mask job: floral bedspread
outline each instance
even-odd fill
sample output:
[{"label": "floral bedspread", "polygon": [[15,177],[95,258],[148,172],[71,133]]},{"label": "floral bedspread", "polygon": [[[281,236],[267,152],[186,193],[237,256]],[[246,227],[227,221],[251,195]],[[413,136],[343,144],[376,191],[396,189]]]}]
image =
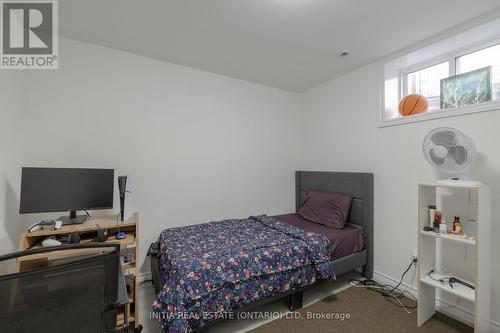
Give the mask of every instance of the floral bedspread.
[{"label": "floral bedspread", "polygon": [[223,317],[242,306],[279,294],[289,292],[312,284],[318,279],[334,278],[329,255],[329,240],[325,235],[307,232],[264,215],[246,219],[226,220],[164,230],[157,241],[149,250],[150,254],[158,257],[164,286],[153,305],[153,313],[170,332],[187,332],[208,322]]}]

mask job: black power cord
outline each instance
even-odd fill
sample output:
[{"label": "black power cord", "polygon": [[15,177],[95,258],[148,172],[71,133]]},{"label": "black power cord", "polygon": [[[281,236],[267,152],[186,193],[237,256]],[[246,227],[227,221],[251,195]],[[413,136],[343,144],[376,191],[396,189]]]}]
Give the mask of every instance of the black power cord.
[{"label": "black power cord", "polygon": [[413,264],[417,262],[417,259],[413,258],[410,264],[403,273],[399,282],[396,286],[392,286],[387,284],[380,284],[374,280],[368,279],[363,280],[351,279],[349,280],[352,285],[356,287],[364,287],[371,291],[377,292],[383,296],[385,300],[389,301],[395,305],[404,309],[408,313],[412,313],[407,309],[415,309],[417,306],[417,299],[410,293],[406,290],[401,290],[400,287],[404,279],[404,277],[411,268]]},{"label": "black power cord", "polygon": [[451,289],[452,288],[453,289],[454,288],[453,284],[456,283],[458,283],[469,288],[474,290],[475,288],[476,287],[466,282],[454,277],[450,276],[451,277],[436,278],[432,276],[432,273],[434,273],[434,270],[432,270],[427,274],[429,277],[429,278],[435,281],[443,283],[448,283]]},{"label": "black power cord", "polygon": [[409,271],[413,264],[413,263],[417,261],[414,259],[413,258],[410,264],[407,268],[402,275],[400,280],[398,284],[392,289],[387,293],[382,295],[387,296],[389,295],[394,291],[401,285],[405,275]]}]

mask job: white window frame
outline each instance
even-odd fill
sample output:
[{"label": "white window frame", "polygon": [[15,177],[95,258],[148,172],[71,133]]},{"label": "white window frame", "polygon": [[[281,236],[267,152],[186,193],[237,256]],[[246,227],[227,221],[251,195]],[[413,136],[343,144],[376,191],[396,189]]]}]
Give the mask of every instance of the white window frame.
[{"label": "white window frame", "polygon": [[[427,113],[389,119],[385,119],[385,104],[384,77],[383,73],[385,64],[397,57],[392,57],[381,62],[379,71],[381,79],[380,96],[381,101],[379,127],[386,127],[434,119],[458,116],[468,114],[487,111],[500,110],[500,100],[478,103],[455,108],[438,109]],[[457,65],[457,59],[462,56],[482,50],[500,44],[500,34],[498,36],[472,44],[466,46],[452,51],[436,57],[431,58],[410,66],[401,68],[398,73],[398,96],[400,101],[407,94],[407,75],[414,72],[446,62],[448,62],[450,76],[456,75]]]},{"label": "white window frame", "polygon": [[[418,64],[404,68],[399,71],[399,88],[398,96],[400,101],[404,96],[407,96],[408,92],[408,85],[407,78],[408,74],[412,73],[429,68],[442,63],[449,62],[449,73],[452,73],[452,66],[449,59],[445,57],[441,56],[440,57],[436,57],[426,61],[418,63]],[[435,110],[436,112],[440,110]]]}]

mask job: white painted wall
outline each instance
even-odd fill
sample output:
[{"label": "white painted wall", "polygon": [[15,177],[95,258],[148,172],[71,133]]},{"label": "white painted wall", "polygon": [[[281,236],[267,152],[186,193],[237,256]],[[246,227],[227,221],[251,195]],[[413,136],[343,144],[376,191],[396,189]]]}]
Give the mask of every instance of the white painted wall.
[{"label": "white painted wall", "polygon": [[421,144],[426,133],[435,127],[444,126],[456,127],[466,133],[475,141],[478,151],[477,160],[471,172],[472,176],[492,186],[493,210],[493,251],[491,264],[492,274],[492,319],[500,323],[500,284],[496,282],[500,280],[500,267],[497,259],[500,255],[500,245],[497,239],[500,234],[500,225],[497,217],[500,216],[500,205],[496,204],[500,199],[500,112],[494,111],[490,112],[384,128],[378,128],[377,123],[379,112],[378,97],[377,64],[372,64],[308,91],[304,96],[304,114],[305,148],[302,168],[311,170],[365,171],[375,173],[375,270],[398,280],[411,257],[411,251],[417,248],[416,220],[417,212],[417,182],[434,180],[437,176],[422,154]]},{"label": "white painted wall", "polygon": [[[2,71],[0,75],[0,187],[0,253],[8,252],[13,249],[17,248],[20,233],[22,229],[22,222],[18,213],[18,197],[20,182],[20,167],[23,156],[23,140],[22,131],[24,127],[23,118],[26,105],[27,90],[26,89],[26,73],[18,71]],[[9,262],[9,265],[0,265],[0,274],[13,267],[13,262]]]},{"label": "white painted wall", "polygon": [[[260,213],[276,214],[294,210],[294,172],[299,164],[299,95],[285,91],[167,63],[110,49],[62,38],[60,42],[60,69],[49,71],[31,71],[28,78],[29,102],[27,113],[28,122],[24,130],[26,138],[26,166],[100,167],[116,168],[116,175],[129,174],[134,208],[140,212],[141,253],[145,254],[149,244],[157,238],[161,230],[170,227],[204,222],[214,219],[247,216]],[[115,200],[115,212],[120,208]]]}]

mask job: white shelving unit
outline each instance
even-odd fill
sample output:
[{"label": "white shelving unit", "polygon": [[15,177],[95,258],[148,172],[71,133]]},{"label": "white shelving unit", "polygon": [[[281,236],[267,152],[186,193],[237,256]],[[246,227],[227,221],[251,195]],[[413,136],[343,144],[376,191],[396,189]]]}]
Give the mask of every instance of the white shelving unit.
[{"label": "white shelving unit", "polygon": [[[420,183],[418,189],[418,299],[419,303],[417,321],[418,326],[422,325],[434,315],[437,309],[436,302],[437,296],[441,294],[453,295],[473,304],[474,314],[474,332],[490,332],[490,288],[491,230],[491,192],[490,187],[485,185],[476,186],[445,185],[437,183]],[[453,216],[460,216],[462,223],[466,223],[465,230],[473,239],[451,234],[445,235],[440,235],[430,231],[423,231],[424,227],[430,225],[428,207],[435,204],[437,211],[441,212],[451,228]],[[452,287],[448,284],[436,280],[452,276],[475,286],[475,290],[456,283]],[[460,257],[464,253],[472,253],[468,262]],[[433,270],[432,277],[428,274]]]}]

